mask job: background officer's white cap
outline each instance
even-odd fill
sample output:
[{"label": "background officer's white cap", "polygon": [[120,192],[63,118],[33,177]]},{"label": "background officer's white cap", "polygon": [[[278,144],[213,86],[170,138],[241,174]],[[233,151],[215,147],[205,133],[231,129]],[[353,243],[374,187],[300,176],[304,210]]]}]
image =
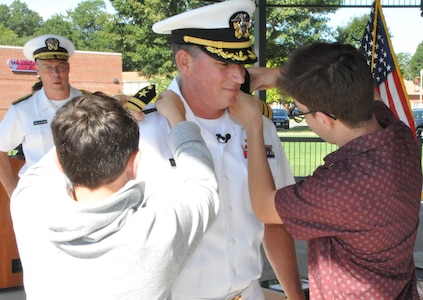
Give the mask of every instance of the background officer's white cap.
[{"label": "background officer's white cap", "polygon": [[171,42],[177,44],[190,44],[199,46],[204,52],[216,59],[228,63],[249,64],[257,61],[257,57],[252,48],[252,43],[249,36],[251,27],[250,18],[255,9],[255,3],[251,0],[228,0],[225,1],[184,12],[154,24],[152,28],[154,32],[161,34],[171,34]]},{"label": "background officer's white cap", "polygon": [[51,59],[67,60],[74,52],[75,48],[72,42],[66,38],[58,35],[51,34],[47,34],[33,38],[24,45],[23,51],[25,56],[29,59],[33,60],[42,59],[46,60]]}]

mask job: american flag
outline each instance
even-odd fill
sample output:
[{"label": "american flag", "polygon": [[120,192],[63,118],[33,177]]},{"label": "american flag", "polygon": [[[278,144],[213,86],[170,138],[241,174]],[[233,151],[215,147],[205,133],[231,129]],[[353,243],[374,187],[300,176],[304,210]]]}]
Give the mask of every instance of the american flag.
[{"label": "american flag", "polygon": [[376,0],[373,4],[369,20],[365,30],[361,45],[361,49],[365,56],[373,74],[374,82],[374,87],[386,105],[387,104],[397,117],[399,119],[409,126],[411,130],[415,133],[414,117],[411,110],[408,96],[398,64],[388,33],[380,2],[380,0]]}]

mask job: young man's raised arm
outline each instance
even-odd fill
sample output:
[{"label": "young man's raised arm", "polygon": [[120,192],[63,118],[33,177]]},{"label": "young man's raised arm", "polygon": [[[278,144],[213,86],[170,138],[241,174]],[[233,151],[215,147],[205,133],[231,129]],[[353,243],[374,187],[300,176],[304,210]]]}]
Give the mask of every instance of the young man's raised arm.
[{"label": "young man's raised arm", "polygon": [[248,176],[250,196],[253,208],[257,216],[265,225],[265,232],[263,244],[267,256],[285,292],[289,299],[305,299],[305,295],[301,287],[295,248],[294,240],[284,227],[275,207],[274,201],[276,189],[273,177],[268,163],[264,145],[262,113],[260,108],[258,99],[245,93],[240,92],[236,105],[229,108],[230,113],[233,118],[245,128],[247,134],[248,152]]},{"label": "young man's raised arm", "polygon": [[248,152],[248,176],[250,196],[253,208],[258,219],[264,223],[271,223],[276,224],[282,222],[275,208],[274,201],[276,190],[273,178],[267,159],[264,143],[262,115],[257,98],[241,92],[240,91],[237,103],[229,108],[231,116],[234,119],[245,128],[247,134]]}]

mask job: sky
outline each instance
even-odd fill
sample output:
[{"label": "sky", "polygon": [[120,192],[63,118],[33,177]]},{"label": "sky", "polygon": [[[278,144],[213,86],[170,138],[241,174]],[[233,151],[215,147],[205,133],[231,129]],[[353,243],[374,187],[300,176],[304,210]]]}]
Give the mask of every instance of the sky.
[{"label": "sky", "polygon": [[[419,8],[383,8],[385,19],[391,38],[392,45],[395,53],[407,52],[413,55],[417,47],[423,40],[423,19]],[[59,13],[66,15],[66,10],[73,9],[84,0],[19,0],[26,3],[29,9],[38,12],[46,21],[52,14]],[[354,17],[359,17],[370,12],[370,7],[368,8],[341,8],[334,14],[328,15],[331,19],[328,25],[334,28],[338,26],[345,26]],[[114,10],[109,0],[105,0],[106,7],[108,12],[113,13]],[[15,0],[0,0],[0,4],[10,5]]]},{"label": "sky", "polygon": [[[417,47],[423,40],[423,18],[421,15],[421,10],[418,8],[382,8],[388,30],[391,37],[391,42],[395,53],[406,52],[410,53],[412,56],[415,52]],[[367,8],[341,8],[336,13],[331,15],[331,20],[328,25],[335,28],[338,26],[345,26],[352,18],[361,16],[370,13],[371,7]]]}]

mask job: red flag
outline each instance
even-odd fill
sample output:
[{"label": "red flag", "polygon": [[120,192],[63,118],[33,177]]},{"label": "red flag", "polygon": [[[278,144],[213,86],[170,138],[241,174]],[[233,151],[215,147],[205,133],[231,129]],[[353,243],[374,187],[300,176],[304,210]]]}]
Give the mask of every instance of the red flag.
[{"label": "red flag", "polygon": [[374,81],[374,87],[381,97],[385,104],[387,104],[397,117],[399,119],[409,126],[411,130],[415,133],[415,128],[413,114],[411,110],[408,94],[405,88],[401,72],[394,52],[391,43],[382,10],[380,0],[376,0],[373,4],[368,23],[365,30],[361,44],[361,48],[372,70]]}]

